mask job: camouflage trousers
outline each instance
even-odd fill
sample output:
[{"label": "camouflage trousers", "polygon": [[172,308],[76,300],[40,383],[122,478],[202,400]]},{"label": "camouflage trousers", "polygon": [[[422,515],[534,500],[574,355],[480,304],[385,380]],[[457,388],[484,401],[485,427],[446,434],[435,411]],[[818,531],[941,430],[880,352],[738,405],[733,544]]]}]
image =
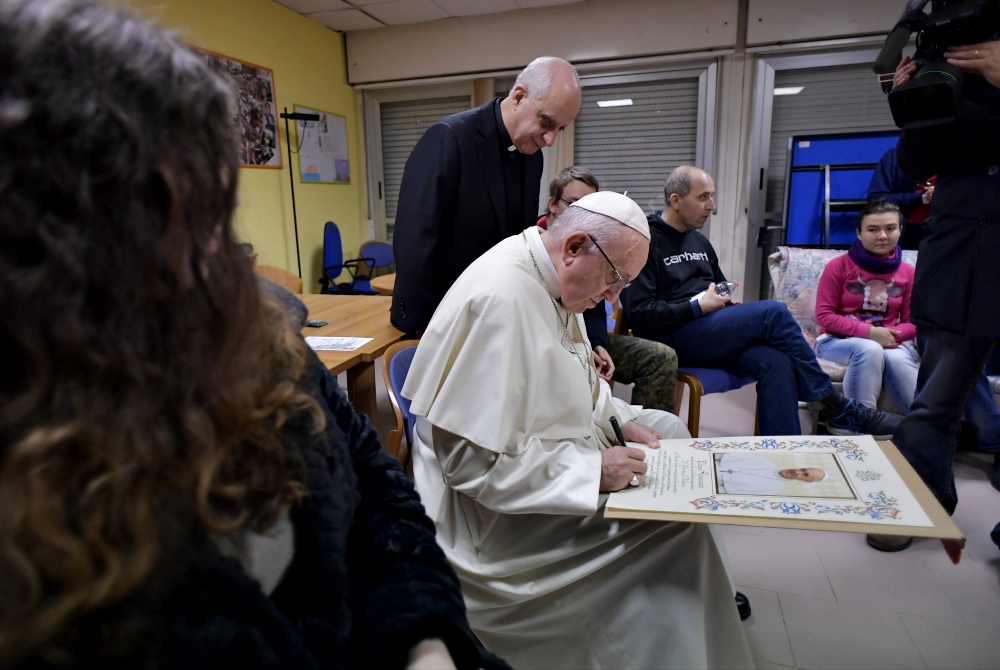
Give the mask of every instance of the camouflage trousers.
[{"label": "camouflage trousers", "polygon": [[638,337],[609,334],[609,343],[608,352],[611,356],[615,366],[613,381],[625,384],[635,383],[632,394],[632,404],[640,405],[644,407],[675,413],[675,397],[678,362],[677,356],[672,348],[664,344]]}]

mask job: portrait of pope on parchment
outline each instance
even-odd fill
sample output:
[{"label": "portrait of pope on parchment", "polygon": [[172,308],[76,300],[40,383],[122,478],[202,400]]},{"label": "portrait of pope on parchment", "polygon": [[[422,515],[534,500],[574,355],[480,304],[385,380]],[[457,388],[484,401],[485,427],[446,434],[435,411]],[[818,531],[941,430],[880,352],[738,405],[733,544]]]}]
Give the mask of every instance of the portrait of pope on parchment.
[{"label": "portrait of pope on parchment", "polygon": [[857,499],[834,454],[806,453],[737,453],[714,453],[714,467],[716,492],[721,494],[781,497],[799,497],[845,499]]}]

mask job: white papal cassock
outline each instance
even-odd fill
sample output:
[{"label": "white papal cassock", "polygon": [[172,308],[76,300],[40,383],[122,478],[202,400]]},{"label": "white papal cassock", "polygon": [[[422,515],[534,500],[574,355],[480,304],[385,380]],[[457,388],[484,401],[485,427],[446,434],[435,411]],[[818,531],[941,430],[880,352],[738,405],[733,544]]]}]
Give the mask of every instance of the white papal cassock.
[{"label": "white papal cassock", "polygon": [[615,414],[622,424],[634,418],[669,437],[689,436],[676,416],[629,405],[611,396],[610,387],[593,371],[582,318],[553,305],[559,297],[558,280],[535,227],[500,243],[466,269],[444,298],[419,344],[403,390],[417,419],[412,460],[417,489],[438,530],[438,540],[460,577],[472,627],[486,646],[517,668],[698,668],[753,667],[726,570],[713,536],[706,525],[604,520],[601,510],[607,497],[599,494],[602,449],[614,443],[609,417]]}]

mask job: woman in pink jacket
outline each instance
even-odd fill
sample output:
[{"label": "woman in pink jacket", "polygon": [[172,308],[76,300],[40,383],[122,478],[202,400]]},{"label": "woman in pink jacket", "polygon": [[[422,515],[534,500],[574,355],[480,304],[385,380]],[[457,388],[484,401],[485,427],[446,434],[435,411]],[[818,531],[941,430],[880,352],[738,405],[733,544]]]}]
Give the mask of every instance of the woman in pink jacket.
[{"label": "woman in pink jacket", "polygon": [[911,348],[900,345],[916,337],[916,328],[909,320],[915,267],[902,262],[901,249],[897,244],[901,234],[901,212],[897,206],[886,200],[876,200],[867,204],[860,212],[857,225],[857,237],[848,253],[829,262],[819,282],[816,304],[816,320],[823,333],[817,340],[817,356],[849,367],[843,381],[845,395],[864,405],[875,408],[883,383],[904,413],[909,411],[915,392],[918,370]]}]

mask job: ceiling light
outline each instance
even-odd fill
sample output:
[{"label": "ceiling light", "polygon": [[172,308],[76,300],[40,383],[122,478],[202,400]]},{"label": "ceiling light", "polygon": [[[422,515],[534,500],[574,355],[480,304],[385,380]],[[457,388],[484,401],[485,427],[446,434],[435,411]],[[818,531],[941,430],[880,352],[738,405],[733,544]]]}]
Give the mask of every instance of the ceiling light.
[{"label": "ceiling light", "polygon": [[597,105],[602,108],[613,107],[631,106],[633,103],[632,99],[617,99],[615,100],[603,100],[597,101]]},{"label": "ceiling light", "polygon": [[798,86],[794,87],[775,88],[773,92],[773,96],[790,95],[795,95],[799,93],[803,90],[804,86]]}]

